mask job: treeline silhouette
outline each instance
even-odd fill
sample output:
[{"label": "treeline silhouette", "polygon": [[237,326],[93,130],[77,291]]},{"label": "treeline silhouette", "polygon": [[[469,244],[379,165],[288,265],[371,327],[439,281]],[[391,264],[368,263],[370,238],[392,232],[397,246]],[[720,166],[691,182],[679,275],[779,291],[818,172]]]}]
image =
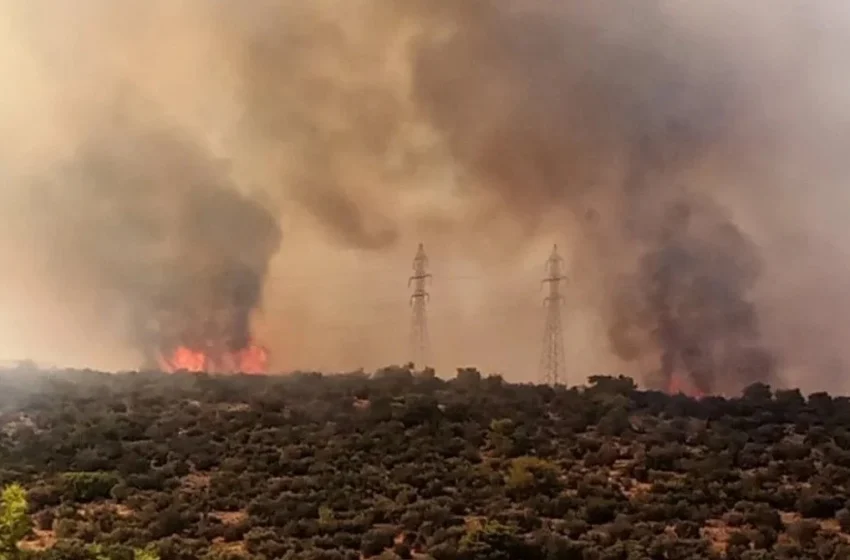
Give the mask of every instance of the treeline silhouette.
[{"label": "treeline silhouette", "polygon": [[32,527],[14,548],[16,557],[46,559],[131,558],[142,550],[163,560],[425,558],[438,560],[495,559],[561,560],[738,558],[743,559],[850,558],[850,398],[751,385],[737,398],[708,397],[700,399],[641,390],[627,377],[594,377],[582,388],[517,385],[466,367],[450,380],[436,378],[433,371],[394,366],[369,374],[322,375],[314,372],[275,376],[137,373],[107,374],[88,371],[44,372],[22,368],[0,374],[0,484],[25,488]]}]

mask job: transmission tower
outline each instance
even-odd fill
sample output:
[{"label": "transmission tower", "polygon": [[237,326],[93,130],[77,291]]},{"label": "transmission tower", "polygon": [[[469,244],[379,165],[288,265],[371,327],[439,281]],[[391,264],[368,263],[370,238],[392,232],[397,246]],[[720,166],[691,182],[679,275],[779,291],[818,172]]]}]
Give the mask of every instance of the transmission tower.
[{"label": "transmission tower", "polygon": [[560,283],[567,279],[562,273],[563,258],[559,255],[556,244],[546,264],[547,277],[541,283],[549,286],[549,292],[544,301],[546,316],[540,365],[540,380],[542,384],[555,385],[565,383],[565,358],[563,337],[561,308],[563,304],[563,298],[560,291]]},{"label": "transmission tower", "polygon": [[414,275],[409,278],[408,287],[413,286],[414,291],[410,298],[410,304],[412,308],[412,320],[410,336],[410,353],[411,361],[418,366],[423,368],[429,365],[430,355],[430,342],[427,321],[427,306],[430,296],[426,289],[426,281],[433,276],[427,271],[429,262],[422,243],[420,243],[413,264]]}]

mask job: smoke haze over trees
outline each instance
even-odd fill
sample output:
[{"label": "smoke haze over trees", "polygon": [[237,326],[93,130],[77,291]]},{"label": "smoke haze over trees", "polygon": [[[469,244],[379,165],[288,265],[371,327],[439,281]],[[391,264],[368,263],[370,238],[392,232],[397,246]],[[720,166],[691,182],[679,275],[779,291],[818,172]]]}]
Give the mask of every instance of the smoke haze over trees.
[{"label": "smoke haze over trees", "polygon": [[[83,5],[0,2],[0,76],[17,86],[0,94],[2,217],[11,227],[0,238],[0,249],[13,275],[2,303],[8,311],[0,328],[10,338],[4,356],[24,350],[33,358],[134,368],[150,323],[160,321],[180,339],[200,328],[248,333],[248,321],[270,347],[277,367],[354,367],[404,359],[405,277],[416,242],[425,241],[435,267],[433,343],[441,367],[475,363],[526,380],[534,373],[541,316],[534,289],[548,248],[554,240],[569,251],[568,347],[573,381],[607,368],[639,375],[687,371],[704,390],[734,389],[746,381],[791,379],[843,391],[833,373],[848,364],[842,341],[850,334],[846,242],[846,151],[850,87],[842,72],[850,10],[837,0],[809,5],[793,0],[748,7],[728,0],[693,4],[656,0],[628,10],[583,2],[329,0],[240,4],[154,1],[128,9],[100,0]],[[40,200],[45,189],[63,197]]]}]

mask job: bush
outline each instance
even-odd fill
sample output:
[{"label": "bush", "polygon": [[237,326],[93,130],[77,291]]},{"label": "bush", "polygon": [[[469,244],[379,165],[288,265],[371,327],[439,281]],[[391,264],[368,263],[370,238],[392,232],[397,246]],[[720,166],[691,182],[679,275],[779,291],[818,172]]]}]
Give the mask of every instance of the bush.
[{"label": "bush", "polygon": [[31,529],[30,519],[27,514],[28,506],[26,493],[22,486],[13,483],[5,487],[0,495],[0,556],[8,558],[18,557],[18,543]]},{"label": "bush", "polygon": [[384,531],[375,530],[367,532],[363,537],[360,549],[362,553],[366,558],[379,555],[387,549],[392,548],[394,541],[394,532],[383,530]]},{"label": "bush", "polygon": [[[627,378],[597,378],[587,390],[517,385],[465,372],[458,381],[418,375],[404,368],[389,368],[372,379],[366,375],[235,376],[67,373],[37,382],[0,376],[0,408],[4,419],[27,418],[35,428],[0,433],[0,482],[23,481],[30,490],[31,517],[40,529],[54,527],[59,540],[51,550],[26,553],[27,560],[104,560],[82,541],[99,543],[109,560],[128,560],[132,549],[155,541],[162,560],[224,560],[237,556],[299,560],[431,557],[437,560],[517,558],[544,559],[710,558],[713,537],[732,531],[729,559],[849,558],[843,534],[821,529],[819,519],[835,516],[841,529],[850,531],[850,453],[841,447],[850,440],[850,398],[817,397],[802,402],[798,395],[754,387],[744,399],[673,397],[636,388]],[[785,527],[779,513],[797,511],[811,517]],[[795,435],[798,419],[806,434]],[[39,531],[26,539],[45,538]],[[118,471],[96,470],[98,464]]]},{"label": "bush", "polygon": [[112,488],[119,482],[119,478],[115,474],[106,472],[67,472],[62,475],[63,490],[67,499],[78,502],[83,503],[89,502],[100,499],[106,499],[110,497]]}]

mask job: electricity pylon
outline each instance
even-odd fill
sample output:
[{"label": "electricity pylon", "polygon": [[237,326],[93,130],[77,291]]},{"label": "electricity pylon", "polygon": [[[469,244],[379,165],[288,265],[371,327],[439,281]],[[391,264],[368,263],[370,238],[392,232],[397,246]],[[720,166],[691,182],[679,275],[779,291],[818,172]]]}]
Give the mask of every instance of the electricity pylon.
[{"label": "electricity pylon", "polygon": [[547,277],[541,283],[549,286],[549,292],[544,301],[546,315],[540,364],[540,383],[551,385],[565,384],[565,357],[562,324],[562,317],[561,308],[563,304],[563,298],[560,291],[560,283],[567,279],[562,273],[563,258],[559,254],[556,244],[546,264]]},{"label": "electricity pylon", "polygon": [[430,341],[427,320],[427,304],[430,299],[430,295],[426,289],[427,280],[433,276],[428,271],[429,262],[422,243],[420,243],[413,264],[414,275],[409,278],[408,286],[414,286],[414,291],[410,298],[410,304],[412,308],[412,319],[410,337],[410,356],[413,363],[422,368],[429,366],[430,354]]}]

